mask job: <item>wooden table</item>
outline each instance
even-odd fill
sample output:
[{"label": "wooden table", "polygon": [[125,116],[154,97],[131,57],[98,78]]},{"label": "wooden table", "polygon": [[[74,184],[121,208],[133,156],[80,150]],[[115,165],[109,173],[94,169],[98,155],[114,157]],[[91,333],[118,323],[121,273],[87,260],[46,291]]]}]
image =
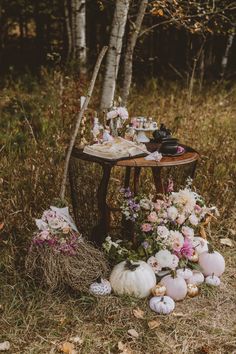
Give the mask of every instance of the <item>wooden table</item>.
[{"label": "wooden table", "polygon": [[[103,174],[99,186],[97,194],[97,198],[99,214],[99,222],[93,229],[91,237],[91,240],[100,246],[106,237],[110,229],[110,217],[111,209],[107,204],[107,192],[112,168],[116,166],[123,167],[125,168],[125,177],[124,186],[125,188],[130,187],[131,170],[134,169],[134,181],[133,190],[136,195],[139,191],[140,178],[141,168],[151,168],[154,182],[157,193],[165,193],[163,182],[161,176],[162,169],[165,167],[180,166],[192,164],[190,176],[193,179],[199,155],[197,151],[187,146],[184,146],[186,151],[183,155],[174,157],[174,156],[163,157],[160,162],[147,160],[143,157],[132,158],[116,161],[109,161],[96,157],[90,155],[84,154],[82,149],[75,147],[72,152],[72,157],[99,164],[102,168]],[[77,205],[76,198],[76,189],[73,180],[72,170],[69,166],[69,176],[71,191],[72,203],[74,211]]]}]

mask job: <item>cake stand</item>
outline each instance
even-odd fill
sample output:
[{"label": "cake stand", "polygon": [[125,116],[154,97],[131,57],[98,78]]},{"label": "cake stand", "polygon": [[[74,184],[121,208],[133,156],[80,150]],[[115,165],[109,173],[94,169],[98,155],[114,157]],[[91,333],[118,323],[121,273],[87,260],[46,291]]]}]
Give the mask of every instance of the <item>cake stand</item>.
[{"label": "cake stand", "polygon": [[146,143],[150,142],[150,140],[146,135],[146,133],[151,132],[153,132],[157,130],[157,128],[134,128],[137,134],[136,139],[137,142],[142,143]]}]

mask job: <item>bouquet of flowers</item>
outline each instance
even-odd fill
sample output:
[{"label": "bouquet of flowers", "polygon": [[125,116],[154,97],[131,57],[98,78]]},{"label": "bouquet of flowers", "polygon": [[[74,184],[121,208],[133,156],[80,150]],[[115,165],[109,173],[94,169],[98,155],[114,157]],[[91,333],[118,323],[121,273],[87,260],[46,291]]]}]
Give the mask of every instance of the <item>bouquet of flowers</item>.
[{"label": "bouquet of flowers", "polygon": [[156,274],[164,270],[174,270],[180,267],[190,266],[194,267],[195,250],[201,243],[201,247],[208,242],[199,236],[199,230],[208,215],[212,215],[218,209],[207,207],[202,197],[191,189],[191,183],[188,183],[186,187],[176,192],[170,192],[161,199],[153,200],[144,196],[138,196],[134,197],[129,189],[122,190],[123,198],[121,209],[125,219],[134,223],[135,242],[119,240],[114,242],[108,237],[104,244],[104,249],[113,260],[116,256],[119,261],[129,258],[135,260],[142,259],[151,265]]},{"label": "bouquet of flowers", "polygon": [[124,107],[119,106],[117,107],[115,106],[111,108],[111,109],[107,114],[107,119],[109,122],[110,128],[113,136],[117,136],[118,135],[118,131],[116,131],[120,128],[122,128],[123,124],[129,117],[129,115],[127,109]]}]

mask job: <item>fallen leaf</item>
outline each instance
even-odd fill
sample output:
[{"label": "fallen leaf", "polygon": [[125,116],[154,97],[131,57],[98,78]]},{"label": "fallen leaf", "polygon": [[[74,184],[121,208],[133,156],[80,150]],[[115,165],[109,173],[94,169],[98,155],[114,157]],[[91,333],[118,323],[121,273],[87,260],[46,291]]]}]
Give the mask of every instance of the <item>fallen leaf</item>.
[{"label": "fallen leaf", "polygon": [[178,313],[179,312],[175,312],[174,311],[173,316],[178,317],[183,317],[186,315],[180,312]]},{"label": "fallen leaf", "polygon": [[199,231],[200,235],[202,238],[207,239],[207,237],[205,229],[203,226],[200,226],[200,230]]},{"label": "fallen leaf", "polygon": [[4,225],[4,223],[0,223],[0,231],[3,229]]},{"label": "fallen leaf", "polygon": [[134,338],[138,338],[139,336],[138,332],[134,329],[129,329],[128,332],[128,334]]},{"label": "fallen leaf", "polygon": [[133,315],[137,318],[139,319],[143,319],[144,317],[144,311],[139,308],[135,309],[133,309]]},{"label": "fallen leaf", "polygon": [[129,345],[120,341],[119,343],[118,341],[118,348],[121,352],[118,354],[133,354],[133,352],[129,346]]},{"label": "fallen leaf", "polygon": [[228,247],[233,247],[233,244],[231,239],[227,238],[222,238],[221,240],[220,238],[220,243],[223,245],[230,246]]},{"label": "fallen leaf", "polygon": [[159,327],[161,323],[160,321],[156,320],[151,320],[153,321],[149,321],[148,324],[149,329],[153,330],[154,329]]},{"label": "fallen leaf", "polygon": [[76,353],[74,349],[74,344],[73,344],[69,342],[64,342],[59,348],[61,351],[62,352],[66,354],[74,354]]},{"label": "fallen leaf", "polygon": [[0,344],[0,351],[8,351],[10,348],[10,342],[9,341],[5,341],[1,343]]}]

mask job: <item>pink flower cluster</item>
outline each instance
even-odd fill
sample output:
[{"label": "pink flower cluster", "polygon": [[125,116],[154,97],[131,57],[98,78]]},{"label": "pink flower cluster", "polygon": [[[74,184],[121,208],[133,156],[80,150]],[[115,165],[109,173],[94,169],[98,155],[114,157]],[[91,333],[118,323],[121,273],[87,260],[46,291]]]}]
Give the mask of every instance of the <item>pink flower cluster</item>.
[{"label": "pink flower cluster", "polygon": [[53,248],[57,252],[68,255],[73,256],[76,254],[80,235],[72,229],[71,225],[64,219],[62,215],[60,215],[55,211],[50,209],[43,212],[42,218],[36,220],[36,224],[39,230],[34,236],[32,240],[32,245],[41,246],[47,246]]}]

